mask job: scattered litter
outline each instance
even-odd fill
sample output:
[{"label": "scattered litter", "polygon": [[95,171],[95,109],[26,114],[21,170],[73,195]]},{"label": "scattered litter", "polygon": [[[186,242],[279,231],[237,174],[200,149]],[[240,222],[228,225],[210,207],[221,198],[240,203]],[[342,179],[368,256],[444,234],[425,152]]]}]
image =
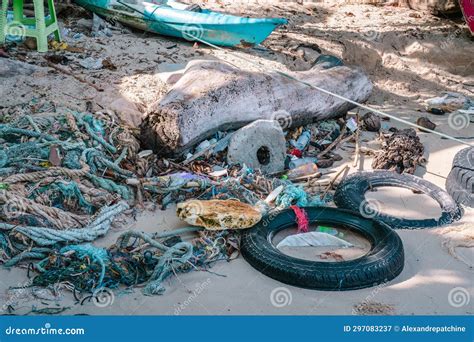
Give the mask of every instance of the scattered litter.
[{"label": "scattered litter", "polygon": [[[432,131],[433,130],[435,130],[436,126],[429,118],[425,117],[421,117],[419,118],[418,118],[416,123],[420,126],[428,129]],[[422,129],[418,129],[423,132],[429,132]]]},{"label": "scattered litter", "polygon": [[299,179],[298,178],[311,176],[315,176],[319,173],[318,166],[313,162],[309,162],[309,163],[298,166],[289,170],[287,174],[289,180]]},{"label": "scattered litter", "polygon": [[[145,284],[143,291],[147,295],[162,294],[165,290],[162,282],[174,273],[181,272],[188,272],[195,269],[205,270],[213,263],[220,260],[229,260],[235,256],[234,251],[239,249],[239,242],[235,235],[228,232],[211,233],[198,231],[194,228],[182,228],[174,231],[151,235],[135,231],[129,231],[122,234],[117,240],[115,244],[106,249],[94,247],[90,245],[70,245],[58,251],[34,264],[34,268],[39,274],[33,278],[33,284],[37,286],[45,286],[59,282],[67,283],[72,289],[77,300],[81,303],[93,297],[96,292],[104,288],[116,288],[120,285],[131,286]],[[190,242],[184,242],[178,237],[182,234],[189,234],[197,231],[198,235]],[[171,237],[177,237],[176,242],[171,245],[167,243]]]},{"label": "scattered litter", "polygon": [[352,132],[354,132],[358,129],[358,125],[354,118],[352,116],[346,123],[346,127]]},{"label": "scattered litter", "polygon": [[474,106],[474,102],[464,95],[458,93],[450,92],[445,92],[442,96],[430,99],[426,101],[426,105],[427,111],[437,115],[441,115],[447,112],[451,112],[455,111],[459,109],[467,109],[472,106]]},{"label": "scattered litter", "polygon": [[367,112],[362,118],[363,126],[367,131],[373,132],[377,132],[380,131],[381,127],[381,121],[379,116],[371,112]]},{"label": "scattered litter", "polygon": [[83,68],[90,70],[98,70],[103,68],[103,63],[104,59],[100,58],[97,59],[92,57],[88,57],[84,59],[83,59],[78,62]]},{"label": "scattered litter", "polygon": [[307,147],[311,139],[311,132],[309,131],[303,131],[301,135],[299,136],[298,140],[290,140],[290,144],[296,148],[297,150],[302,151]]},{"label": "scattered litter", "polygon": [[93,37],[110,37],[113,35],[111,30],[109,29],[110,25],[105,21],[93,12],[93,23],[91,32]]},{"label": "scattered litter", "polygon": [[313,165],[317,163],[318,159],[314,157],[305,157],[307,158],[302,158],[300,159],[296,158],[290,161],[289,163],[289,167],[292,171],[293,170],[302,166],[308,165],[309,164],[313,164]]},{"label": "scattered litter", "polygon": [[341,238],[344,237],[344,233],[339,231],[336,229],[331,227],[323,226],[319,226],[316,228],[316,232],[320,232],[329,234],[335,236],[337,236]]},{"label": "scattered litter", "polygon": [[296,220],[298,227],[297,232],[300,233],[307,233],[309,230],[309,223],[308,216],[306,212],[303,208],[299,208],[298,206],[294,205],[290,206],[290,207],[294,212],[296,216]]}]

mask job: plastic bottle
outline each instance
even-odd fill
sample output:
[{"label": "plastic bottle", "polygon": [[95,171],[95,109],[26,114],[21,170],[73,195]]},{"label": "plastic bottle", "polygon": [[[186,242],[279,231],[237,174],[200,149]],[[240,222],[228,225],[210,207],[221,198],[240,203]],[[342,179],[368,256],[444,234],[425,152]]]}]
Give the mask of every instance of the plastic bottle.
[{"label": "plastic bottle", "polygon": [[312,162],[309,163],[305,164],[304,164],[290,170],[287,174],[288,178],[291,179],[312,175],[318,172],[318,168],[316,164]]},{"label": "plastic bottle", "polygon": [[294,169],[298,167],[306,164],[313,163],[313,164],[317,163],[317,158],[311,157],[304,157],[306,158],[294,159],[289,162],[289,167],[290,169]]}]

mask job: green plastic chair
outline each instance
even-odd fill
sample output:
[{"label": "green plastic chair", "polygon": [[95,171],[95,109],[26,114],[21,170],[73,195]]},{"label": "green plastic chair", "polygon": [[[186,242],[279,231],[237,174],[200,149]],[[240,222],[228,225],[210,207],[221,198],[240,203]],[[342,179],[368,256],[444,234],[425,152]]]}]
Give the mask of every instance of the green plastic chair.
[{"label": "green plastic chair", "polygon": [[[48,52],[48,36],[52,33],[54,33],[55,38],[59,43],[61,40],[60,32],[57,20],[56,13],[53,0],[47,0],[49,12],[49,18],[45,18],[45,10],[43,0],[33,0],[34,6],[35,17],[31,18],[25,17],[23,9],[24,1],[22,0],[13,0],[13,22],[9,24],[17,26],[26,37],[32,37],[36,39],[37,43],[37,50],[40,52]],[[6,35],[9,31],[7,23],[7,13],[9,0],[1,0],[0,17],[0,45],[5,44]]]}]

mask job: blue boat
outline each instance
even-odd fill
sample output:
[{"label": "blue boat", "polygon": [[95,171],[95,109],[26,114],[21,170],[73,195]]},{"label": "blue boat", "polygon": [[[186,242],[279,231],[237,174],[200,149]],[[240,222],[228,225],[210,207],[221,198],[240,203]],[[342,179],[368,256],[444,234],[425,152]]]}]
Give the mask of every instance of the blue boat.
[{"label": "blue boat", "polygon": [[196,5],[189,5],[174,1],[159,1],[159,3],[141,2],[137,3],[124,0],[74,0],[80,5],[102,16],[111,18],[129,26],[163,35],[181,38],[191,41],[206,42],[220,46],[258,45],[264,41],[278,26],[286,24],[287,20],[283,18],[253,18],[234,16],[204,9]]}]

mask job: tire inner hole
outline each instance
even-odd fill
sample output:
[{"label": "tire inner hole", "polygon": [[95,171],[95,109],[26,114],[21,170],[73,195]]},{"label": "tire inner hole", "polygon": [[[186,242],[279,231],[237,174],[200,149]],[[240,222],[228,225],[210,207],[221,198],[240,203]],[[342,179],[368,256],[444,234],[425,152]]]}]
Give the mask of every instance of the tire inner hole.
[{"label": "tire inner hole", "polygon": [[366,203],[368,206],[361,205],[360,209],[362,216],[377,218],[377,213],[381,213],[407,219],[427,219],[440,217],[442,213],[439,203],[429,196],[423,193],[413,192],[412,190],[399,187],[387,186],[375,187],[373,191],[368,190],[365,194]]},{"label": "tire inner hole", "polygon": [[370,252],[372,245],[370,241],[365,237],[352,229],[332,224],[315,223],[309,227],[309,232],[319,232],[331,235],[343,240],[353,245],[353,247],[325,246],[285,246],[277,248],[277,245],[287,237],[298,234],[296,226],[286,228],[279,231],[270,237],[271,243],[282,253],[291,257],[310,261],[325,262],[333,262],[348,261],[360,258]]}]

